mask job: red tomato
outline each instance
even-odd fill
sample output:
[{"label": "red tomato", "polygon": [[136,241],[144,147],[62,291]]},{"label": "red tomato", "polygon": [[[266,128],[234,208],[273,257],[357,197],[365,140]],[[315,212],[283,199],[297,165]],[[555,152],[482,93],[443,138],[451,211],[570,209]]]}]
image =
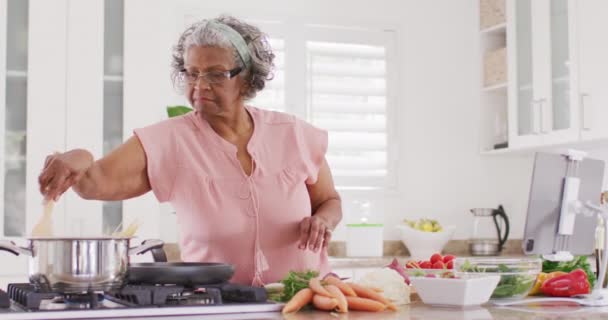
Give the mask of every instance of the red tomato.
[{"label": "red tomato", "polygon": [[443,261],[443,257],[438,253],[433,254],[430,258],[430,260],[431,264],[435,264],[438,261]]},{"label": "red tomato", "polygon": [[432,268],[433,269],[443,269],[445,268],[445,264],[440,260],[433,263]]},{"label": "red tomato", "polygon": [[448,261],[446,265],[447,269],[453,269],[454,262],[455,261],[451,260],[449,261]]},{"label": "red tomato", "polygon": [[446,263],[447,263],[452,260],[456,258],[455,257],[454,255],[445,255],[443,258],[443,262]]},{"label": "red tomato", "polygon": [[420,268],[425,269],[431,269],[432,267],[432,266],[431,262],[427,261],[422,261],[424,262],[420,263]]}]

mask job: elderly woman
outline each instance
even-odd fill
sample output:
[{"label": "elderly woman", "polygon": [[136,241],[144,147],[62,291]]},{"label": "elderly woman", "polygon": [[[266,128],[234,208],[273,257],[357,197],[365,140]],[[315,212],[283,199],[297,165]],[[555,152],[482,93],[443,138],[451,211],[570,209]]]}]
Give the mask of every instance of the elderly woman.
[{"label": "elderly woman", "polygon": [[46,198],[56,199],[70,187],[84,199],[121,200],[140,196],[151,190],[160,202],[170,202],[176,210],[180,229],[180,245],[184,262],[226,262],[236,266],[232,282],[257,285],[278,281],[291,270],[313,269],[324,273],[329,271],[326,248],[333,230],[341,219],[341,203],[325,158],[328,142],[327,133],[291,115],[269,111],[246,105],[245,101],[255,96],[271,77],[274,56],[263,33],[258,28],[232,17],[223,16],[195,23],[182,34],[174,50],[172,63],[174,80],[184,92],[195,111],[136,130],[133,136],[111,153],[96,161],[88,150],[78,149],[49,156],[39,177],[40,190]]}]

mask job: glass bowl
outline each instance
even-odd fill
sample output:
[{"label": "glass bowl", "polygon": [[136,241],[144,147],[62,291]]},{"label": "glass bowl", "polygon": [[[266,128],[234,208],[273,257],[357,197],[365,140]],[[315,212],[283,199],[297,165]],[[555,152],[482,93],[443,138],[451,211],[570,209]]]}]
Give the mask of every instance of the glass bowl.
[{"label": "glass bowl", "polygon": [[450,275],[455,275],[454,270],[452,269],[433,269],[411,268],[406,268],[405,271],[408,276],[413,277],[430,277],[445,278],[449,278],[452,276]]},{"label": "glass bowl", "polygon": [[500,275],[500,280],[493,292],[491,298],[496,299],[520,299],[526,297],[534,285],[537,277],[542,269],[542,260],[538,258],[495,258],[456,258],[454,261],[454,271],[457,276],[465,276],[469,274],[477,274],[481,273],[491,275]]}]

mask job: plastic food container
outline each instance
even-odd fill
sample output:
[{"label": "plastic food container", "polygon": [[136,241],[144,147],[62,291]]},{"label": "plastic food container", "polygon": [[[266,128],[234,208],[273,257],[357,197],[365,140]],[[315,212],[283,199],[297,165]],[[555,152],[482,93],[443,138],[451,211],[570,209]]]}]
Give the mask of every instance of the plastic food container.
[{"label": "plastic food container", "polygon": [[495,275],[485,275],[481,276],[469,276],[462,278],[455,279],[443,278],[417,277],[411,278],[411,281],[423,303],[433,305],[454,306],[458,306],[462,307],[479,305],[487,302],[499,281],[501,276]]},{"label": "plastic food container", "polygon": [[378,224],[361,223],[357,224],[346,224],[347,230],[346,255],[350,257],[381,257],[383,254],[383,224]]},{"label": "plastic food container", "polygon": [[454,261],[454,269],[456,276],[463,276],[483,273],[487,275],[500,275],[500,280],[493,292],[491,298],[496,299],[520,299],[526,297],[534,285],[537,277],[542,269],[542,260],[538,258],[456,258]]}]

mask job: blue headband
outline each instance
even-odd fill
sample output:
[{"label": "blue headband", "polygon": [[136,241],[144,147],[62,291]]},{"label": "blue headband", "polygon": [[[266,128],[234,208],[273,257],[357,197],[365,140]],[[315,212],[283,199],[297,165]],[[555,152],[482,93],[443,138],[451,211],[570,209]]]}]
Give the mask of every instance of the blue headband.
[{"label": "blue headband", "polygon": [[229,26],[225,24],[219,22],[213,21],[208,21],[206,25],[226,36],[236,50],[244,64],[246,69],[249,69],[251,65],[251,56],[247,45],[243,37],[235,30]]}]

